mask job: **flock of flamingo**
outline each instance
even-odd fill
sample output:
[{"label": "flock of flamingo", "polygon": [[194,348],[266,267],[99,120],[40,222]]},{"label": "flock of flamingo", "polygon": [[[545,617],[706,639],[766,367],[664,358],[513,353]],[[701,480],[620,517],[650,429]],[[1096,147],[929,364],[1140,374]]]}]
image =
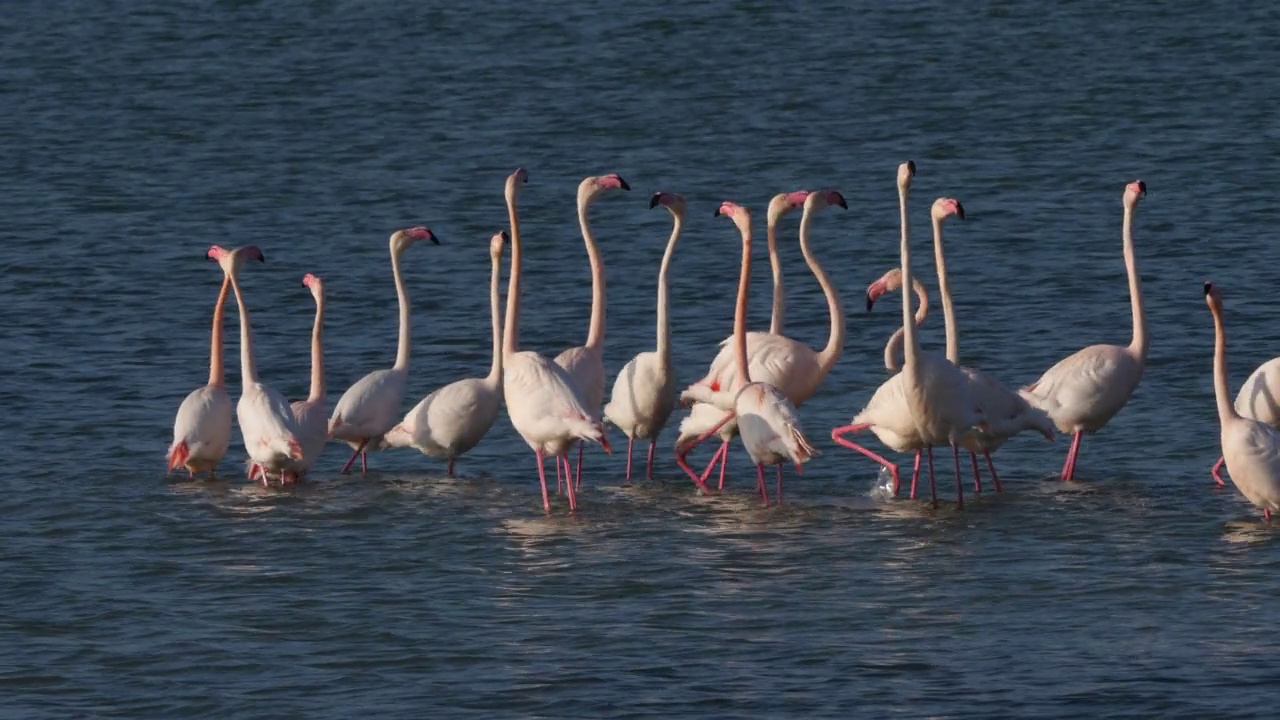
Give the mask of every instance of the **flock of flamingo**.
[{"label": "flock of flamingo", "polygon": [[[776,499],[781,500],[784,463],[794,464],[798,473],[817,452],[803,431],[798,408],[814,395],[842,354],[846,322],[837,292],[810,250],[811,225],[818,210],[848,204],[837,190],[783,192],[770,200],[765,220],[773,277],[773,313],[769,331],[747,331],[746,314],[751,268],[752,221],[748,208],[726,200],[714,213],[732,221],[741,235],[742,257],[733,329],[701,379],[679,392],[672,364],[667,280],[685,214],[685,200],[675,193],[657,192],[648,205],[667,209],[674,220],[658,275],[656,350],[639,353],[618,372],[606,403],[604,270],[588,219],[589,206],[609,191],[631,189],[616,173],[584,178],[577,191],[578,216],[592,273],[592,306],[586,343],[551,358],[519,347],[522,258],[517,194],[529,175],[519,168],[506,179],[505,192],[510,228],[492,236],[490,295],[493,353],[488,375],[459,380],[432,392],[401,417],[410,372],[410,308],[400,266],[402,252],[420,240],[439,242],[427,227],[398,230],[390,238],[391,267],[399,303],[399,337],[395,365],[369,373],[348,389],[328,414],[323,359],[324,284],[315,274],[303,277],[315,300],[310,396],[291,404],[257,377],[249,316],[237,275],[247,260],[265,260],[258,246],[208,250],[225,274],[213,315],[209,382],[184,398],[176,417],[167,468],[213,476],[231,440],[232,407],[223,372],[223,318],[228,290],[234,292],[239,311],[242,391],[235,412],[249,459],[249,479],[287,483],[302,480],[330,439],[347,443],[354,451],[342,469],[345,474],[358,457],[366,471],[368,452],[406,446],[445,460],[451,476],[457,459],[482,441],[505,404],[512,425],[536,455],[544,509],[551,510],[543,459],[555,457],[559,491],[576,510],[584,442],[595,442],[611,453],[605,422],[617,427],[629,438],[626,478],[630,483],[634,442],[648,440],[647,476],[652,477],[656,440],[678,406],[688,407],[675,443],[675,460],[704,494],[716,466],[722,491],[729,444],[738,437],[757,468],[757,491],[767,506],[766,464],[777,468]],[[986,372],[959,364],[958,335],[945,265],[942,224],[952,216],[964,220],[963,206],[955,198],[939,197],[931,207],[934,256],[946,334],[945,355],[922,350],[916,331],[927,315],[928,294],[912,270],[907,196],[917,167],[909,160],[898,167],[901,263],[867,288],[867,308],[886,293],[901,290],[902,323],[887,343],[883,360],[892,373],[848,424],[832,429],[832,440],[888,468],[896,497],[900,484],[898,465],[851,438],[866,429],[893,452],[915,454],[910,495],[914,499],[923,458],[927,458],[932,503],[937,504],[932,448],[940,445],[952,448],[958,506],[964,507],[960,449],[968,450],[976,491],[982,491],[977,456],[984,458],[997,492],[1002,488],[991,456],[1012,436],[1030,429],[1053,441],[1055,430],[1073,436],[1059,479],[1073,480],[1083,435],[1098,431],[1124,407],[1141,380],[1148,351],[1148,338],[1132,233],[1134,211],[1147,190],[1142,180],[1126,184],[1123,195],[1122,245],[1132,307],[1133,335],[1128,346],[1096,344],[1067,356],[1026,387],[1013,391]],[[1248,379],[1233,404],[1229,398],[1220,290],[1207,282],[1203,288],[1215,323],[1214,379],[1223,455],[1211,472],[1219,485],[1224,462],[1236,487],[1269,518],[1280,506],[1280,408],[1270,389],[1280,387],[1280,357],[1265,363]],[[780,219],[800,209],[799,241],[804,260],[820,283],[829,306],[831,334],[819,351],[784,335],[785,299],[775,231]],[[714,435],[722,441],[706,467],[699,472],[686,461],[691,450]],[[509,242],[511,255],[504,324],[499,281],[502,253]],[[577,467],[569,459],[576,444]]]}]

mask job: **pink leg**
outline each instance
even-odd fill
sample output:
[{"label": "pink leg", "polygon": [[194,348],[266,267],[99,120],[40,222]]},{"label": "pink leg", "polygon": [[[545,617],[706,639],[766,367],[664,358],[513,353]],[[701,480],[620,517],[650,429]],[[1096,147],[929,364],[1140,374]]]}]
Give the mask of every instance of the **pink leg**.
[{"label": "pink leg", "polygon": [[656,438],[650,440],[650,444],[647,459],[647,466],[646,477],[651,480],[653,476],[653,467],[656,444]]},{"label": "pink leg", "polygon": [[961,475],[960,466],[958,446],[952,444],[957,494],[958,508],[963,510],[963,484]]},{"label": "pink leg", "polygon": [[577,489],[580,490],[581,484],[581,470],[585,443],[579,441],[578,445],[579,449],[578,457],[575,474],[575,484]]},{"label": "pink leg", "polygon": [[626,477],[625,481],[628,485],[631,481],[632,465],[632,453],[634,438],[630,437],[628,439],[628,454],[626,470]]},{"label": "pink leg", "polygon": [[[856,433],[870,426],[865,424],[848,425],[832,428],[832,438],[836,443],[860,453],[879,463],[890,471],[893,482],[894,494],[896,498],[900,483],[897,465],[890,462],[883,457],[858,444],[844,438],[842,435]],[[920,460],[917,455],[917,469]]]},{"label": "pink leg", "polygon": [[718,486],[718,490],[723,490],[725,484],[727,465],[727,456],[729,448],[729,441],[725,441],[722,445]]},{"label": "pink leg", "polygon": [[699,444],[718,431],[725,424],[735,417],[735,412],[729,412],[713,427],[697,438],[691,443],[682,448],[677,447],[676,454],[677,463],[690,477],[702,492],[710,494],[701,476],[695,473],[685,459],[688,453]]},{"label": "pink leg", "polygon": [[557,495],[563,494],[563,466],[559,456],[555,456],[555,462],[557,478]]},{"label": "pink leg", "polygon": [[970,450],[971,463],[974,480],[974,490],[976,494],[981,494],[982,489],[978,465],[976,455]]},{"label": "pink leg", "polygon": [[931,489],[932,506],[936,509],[937,507],[937,499],[932,450],[932,446],[928,446],[927,450],[929,477]]},{"label": "pink leg", "polygon": [[1082,431],[1077,431],[1074,435],[1064,467],[1060,480],[1065,481],[1073,480],[1074,472],[1080,444],[1082,439]]},{"label": "pink leg", "polygon": [[360,455],[361,459],[362,469],[362,474],[367,474],[367,453],[362,450]]},{"label": "pink leg", "polygon": [[984,454],[997,494],[998,493],[1002,492],[1002,489],[1000,481],[995,469],[989,452]]},{"label": "pink leg", "polygon": [[[544,503],[544,511],[549,514],[551,510],[549,500],[547,487],[544,468],[544,458],[541,450],[535,450],[535,455],[537,460],[542,496]],[[557,469],[558,467],[558,458],[557,460]]]},{"label": "pink leg", "polygon": [[1219,458],[1211,470],[1211,474],[1218,486],[1224,486],[1225,484],[1220,472],[1220,468],[1225,464],[1225,456]]},{"label": "pink leg", "polygon": [[1263,511],[1265,521],[1270,522],[1271,520],[1271,510],[1264,508]]},{"label": "pink leg", "polygon": [[762,496],[764,505],[767,507],[769,506],[769,499],[767,491],[767,486],[765,482],[763,464],[757,464],[758,474],[758,484],[759,490]]},{"label": "pink leg", "polygon": [[363,440],[357,447],[350,458],[342,468],[339,474],[346,474],[354,462],[357,456],[361,455],[363,452],[368,440]]},{"label": "pink leg", "polygon": [[566,488],[571,512],[577,509],[575,484],[570,474],[571,468],[571,464],[566,454],[564,458],[566,481]]},{"label": "pink leg", "polygon": [[[721,462],[727,454],[729,443],[726,439],[720,446],[700,476],[701,480],[705,484],[711,473],[715,469],[717,462]],[[719,489],[723,490],[724,463],[721,463],[721,484]]]},{"label": "pink leg", "polygon": [[912,480],[909,497],[909,499],[916,499],[917,493],[917,486],[920,473],[922,457],[922,450],[918,449],[915,453]]},{"label": "pink leg", "polygon": [[783,467],[779,463],[776,467],[776,495],[778,504],[782,504],[783,500]]}]

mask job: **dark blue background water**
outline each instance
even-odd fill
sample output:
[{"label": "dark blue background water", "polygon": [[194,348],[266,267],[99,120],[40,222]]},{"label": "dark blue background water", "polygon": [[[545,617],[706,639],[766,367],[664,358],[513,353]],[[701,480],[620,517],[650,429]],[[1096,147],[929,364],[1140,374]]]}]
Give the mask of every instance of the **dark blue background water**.
[{"label": "dark blue background water", "polygon": [[[335,2],[10,2],[0,20],[0,264],[0,400],[8,412],[0,500],[0,713],[7,717],[868,717],[1265,716],[1280,678],[1277,533],[1231,487],[1215,492],[1207,470],[1219,453],[1210,374],[1211,325],[1199,285],[1209,277],[1225,289],[1234,384],[1278,350],[1272,188],[1277,185],[1280,9],[1224,3],[834,3],[492,3],[485,5]],[[542,515],[532,457],[503,418],[449,480],[439,462],[408,451],[375,455],[369,477],[337,476],[345,449],[331,444],[312,483],[285,490],[161,477],[175,407],[207,374],[208,315],[221,276],[202,256],[208,244],[260,244],[269,263],[243,273],[264,380],[293,398],[306,393],[312,301],[299,280],[308,271],[327,279],[329,399],[394,357],[395,311],[385,238],[396,228],[425,222],[445,241],[405,254],[415,336],[408,406],[437,386],[488,369],[487,240],[505,222],[501,183],[517,165],[531,172],[523,197],[526,268],[523,345],[549,354],[584,341],[591,290],[572,195],[582,176],[618,171],[635,190],[600,200],[592,215],[610,277],[606,364],[611,373],[653,342],[654,277],[670,220],[645,203],[655,189],[684,193],[691,213],[672,279],[674,353],[682,379],[695,380],[730,327],[737,235],[710,211],[725,198],[762,210],[775,191],[838,186],[851,206],[816,218],[813,242],[850,310],[845,355],[802,417],[824,453],[790,487],[786,506],[763,510],[753,498],[746,456],[735,448],[730,493],[700,499],[664,453],[657,480],[622,487],[623,458],[589,454],[581,513]],[[1153,341],[1147,376],[1127,409],[1083,448],[1078,484],[1051,483],[1067,445],[1019,438],[999,454],[1007,492],[940,508],[876,497],[877,469],[827,440],[884,378],[880,350],[899,317],[895,305],[864,315],[862,288],[897,262],[896,164],[910,157],[920,165],[913,193],[921,273],[928,274],[925,207],[939,194],[961,198],[970,219],[948,227],[963,360],[1021,384],[1084,344],[1128,341],[1130,323],[1119,236],[1121,190],[1133,178],[1149,183],[1135,230]],[[783,227],[791,336],[825,342],[826,309],[798,254],[793,217]],[[767,324],[768,292],[760,262],[751,323]],[[244,457],[237,442],[222,467],[231,476]],[[234,339],[228,346],[230,384],[239,388]],[[938,315],[925,341],[942,346]]]}]

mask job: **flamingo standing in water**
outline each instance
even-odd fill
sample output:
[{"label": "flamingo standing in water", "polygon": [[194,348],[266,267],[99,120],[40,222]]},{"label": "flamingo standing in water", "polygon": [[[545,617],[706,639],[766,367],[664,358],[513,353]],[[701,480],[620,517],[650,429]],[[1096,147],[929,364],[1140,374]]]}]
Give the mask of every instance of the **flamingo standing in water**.
[{"label": "flamingo standing in water", "polygon": [[349,388],[340,398],[329,421],[329,437],[345,442],[355,450],[340,472],[346,473],[359,455],[363,472],[367,472],[367,451],[381,449],[383,435],[396,424],[407,385],[411,330],[410,307],[400,268],[400,258],[405,249],[420,240],[427,240],[438,245],[439,241],[428,228],[419,226],[397,231],[391,235],[389,243],[392,269],[399,305],[399,330],[397,354],[394,367],[369,373]]},{"label": "flamingo standing in water", "polygon": [[311,377],[309,394],[306,399],[292,402],[291,409],[298,427],[299,437],[304,453],[302,473],[310,469],[318,458],[328,439],[327,404],[325,388],[322,333],[323,327],[325,298],[322,278],[308,272],[301,283],[309,289],[316,303],[316,309],[311,342]]},{"label": "flamingo standing in water", "polygon": [[386,433],[385,442],[392,447],[414,447],[424,454],[445,459],[447,463],[447,475],[453,477],[455,460],[477,445],[490,429],[497,416],[502,400],[502,381],[503,369],[499,278],[503,248],[508,238],[507,232],[502,231],[492,236],[490,245],[491,267],[490,300],[492,340],[491,369],[486,377],[461,379],[432,392],[407,413],[402,421]]},{"label": "flamingo standing in water", "polygon": [[[521,250],[516,199],[519,185],[527,182],[527,173],[522,167],[508,177],[505,190],[511,229],[510,238],[512,251],[503,342],[503,394],[509,417],[516,430],[535,453],[545,511],[550,512],[543,460],[545,454],[557,458],[557,471],[561,462],[568,468],[567,452],[576,439],[599,442],[607,452],[611,450],[600,421],[590,414],[580,397],[572,379],[560,365],[534,352],[518,350]],[[566,482],[571,511],[577,507],[575,483]]]},{"label": "flamingo standing in water", "polygon": [[[745,208],[726,200],[714,214],[730,217],[742,234],[742,260],[734,326],[733,345],[736,373],[731,380],[731,390],[700,394],[699,400],[717,405],[727,412],[720,424],[737,417],[740,437],[758,471],[758,489],[765,504],[769,503],[763,465],[769,464],[778,466],[787,461],[793,462],[800,474],[803,466],[816,452],[804,435],[796,408],[784,392],[767,382],[751,382],[746,340],[746,312],[750,280],[751,252],[750,212]],[[782,502],[782,478],[778,472],[777,499]],[[719,428],[714,426],[703,437],[709,436]],[[805,204],[808,209],[815,193]]]},{"label": "flamingo standing in water", "polygon": [[[167,469],[170,473],[180,467],[185,467],[192,478],[199,472],[208,472],[211,479],[215,479],[215,469],[229,446],[232,427],[232,403],[226,390],[223,361],[223,330],[226,298],[230,289],[230,278],[225,274],[217,299],[213,315],[209,379],[207,384],[192,391],[181,403],[175,418],[172,443],[167,454]],[[207,256],[216,259],[212,249]]]},{"label": "flamingo standing in water", "polygon": [[[1235,399],[1234,408],[1239,415],[1246,418],[1260,421],[1280,429],[1280,356],[1262,364],[1246,379]],[[1221,487],[1224,483],[1219,471],[1225,461],[1224,456],[1219,458],[1211,472],[1217,484]]]},{"label": "flamingo standing in water", "polygon": [[[823,190],[810,193],[806,197],[800,225],[800,246],[805,260],[822,288],[828,304],[831,326],[827,345],[817,352],[805,344],[780,335],[760,334],[757,341],[759,348],[754,354],[747,353],[752,376],[782,391],[793,405],[800,406],[812,396],[841,355],[845,334],[844,312],[837,293],[829,278],[811,252],[809,238],[813,213],[832,204],[847,209],[847,203],[839,191]],[[685,390],[681,395],[682,402],[709,402],[723,408],[723,403],[708,399],[734,385],[737,366],[726,366],[714,361],[707,376]],[[727,460],[727,444],[723,443],[718,454],[699,476],[685,461],[686,454],[710,435],[705,429],[702,434],[691,440],[683,437],[677,440],[676,461],[701,489],[705,490],[705,482],[716,462]],[[717,432],[723,429],[723,424],[716,423]],[[780,478],[782,465],[776,466]],[[682,424],[682,436],[687,431]]]},{"label": "flamingo standing in water", "polygon": [[266,262],[260,248],[250,245],[229,252],[213,245],[209,254],[217,259],[229,279],[238,304],[240,325],[242,391],[236,409],[237,420],[251,465],[259,467],[263,478],[297,472],[304,455],[296,423],[289,405],[282,395],[259,381],[256,369],[248,311],[238,281],[238,273],[246,257]]},{"label": "flamingo standing in water", "polygon": [[[915,164],[909,160],[898,168],[901,232],[900,259],[902,282],[904,357],[901,371],[883,383],[851,424],[834,428],[831,435],[834,441],[869,457],[888,468],[893,478],[895,495],[900,484],[897,467],[881,456],[843,436],[869,429],[886,445],[900,453],[924,448],[928,456],[932,502],[936,508],[936,485],[933,478],[932,445],[951,444],[953,451],[958,505],[963,508],[963,494],[959,466],[958,444],[972,428],[983,424],[982,417],[972,397],[966,376],[957,366],[938,354],[922,352],[916,334],[916,324],[910,307],[914,278],[911,272],[907,199],[911,180],[915,173]],[[916,471],[918,476],[919,460],[917,456]]]},{"label": "flamingo standing in water", "polygon": [[1048,370],[1035,382],[1020,391],[1026,400],[1047,413],[1061,432],[1073,434],[1073,440],[1060,475],[1062,482],[1073,479],[1082,436],[1099,430],[1124,407],[1141,380],[1148,351],[1147,331],[1132,234],[1133,215],[1138,202],[1147,195],[1144,181],[1137,180],[1126,185],[1123,197],[1123,254],[1128,276],[1133,322],[1133,336],[1129,346],[1099,344],[1087,347],[1060,361]]},{"label": "flamingo standing in water", "polygon": [[1223,454],[1232,482],[1251,503],[1262,509],[1265,520],[1270,521],[1272,511],[1280,512],[1280,431],[1267,423],[1242,416],[1231,403],[1226,363],[1225,334],[1221,293],[1211,282],[1205,282],[1204,289],[1207,303],[1213,316],[1215,331],[1215,344],[1213,365],[1215,397],[1221,428],[1220,441]]},{"label": "flamingo standing in water", "polygon": [[[555,362],[564,369],[576,385],[581,399],[593,418],[600,419],[605,387],[605,372],[603,362],[603,352],[606,322],[606,278],[599,251],[588,221],[588,209],[602,194],[615,189],[629,191],[630,187],[618,174],[585,177],[579,185],[577,195],[578,219],[589,259],[592,281],[592,303],[586,345],[566,349],[555,358]],[[580,488],[583,449],[580,444],[575,477],[566,476],[566,482],[573,481]]]},{"label": "flamingo standing in water", "polygon": [[[788,193],[779,193],[772,198],[768,207],[766,227],[767,245],[773,279],[773,297],[771,323],[768,333],[753,331],[747,332],[748,357],[753,359],[761,344],[761,338],[767,335],[782,336],[785,322],[785,291],[780,258],[777,248],[776,227],[783,217],[794,210],[802,207],[810,191],[802,190]],[[676,443],[677,454],[712,427],[718,425],[724,412],[713,404],[694,402],[689,413],[681,422]],[[720,463],[719,488],[723,489],[727,464],[727,455],[730,442],[737,433],[737,422],[731,420],[721,425],[716,434],[721,440],[721,445],[700,477],[708,477],[716,465]],[[731,368],[734,361],[731,336],[724,339],[707,375],[717,374],[725,367]]]},{"label": "flamingo standing in water", "polygon": [[649,439],[646,477],[651,478],[657,438],[676,405],[677,383],[675,371],[672,366],[670,345],[671,337],[668,315],[668,277],[670,265],[681,231],[685,210],[685,202],[682,196],[672,193],[660,192],[653,195],[649,204],[651,209],[661,205],[669,210],[673,219],[673,227],[661,261],[658,282],[656,350],[639,353],[623,367],[615,380],[609,402],[604,408],[605,419],[622,429],[628,438],[628,451],[626,481],[630,482],[632,471],[632,452],[635,439]]}]

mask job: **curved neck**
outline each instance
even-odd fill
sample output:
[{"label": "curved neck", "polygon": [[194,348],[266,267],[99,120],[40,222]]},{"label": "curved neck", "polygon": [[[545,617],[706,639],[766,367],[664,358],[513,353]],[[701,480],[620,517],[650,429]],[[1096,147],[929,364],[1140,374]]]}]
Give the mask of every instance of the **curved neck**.
[{"label": "curved neck", "polygon": [[781,263],[777,247],[776,232],[777,216],[771,215],[768,220],[767,231],[767,245],[773,280],[773,297],[771,321],[769,334],[782,335],[784,330],[785,316],[785,290]]},{"label": "curved neck", "polygon": [[900,246],[900,263],[902,278],[904,359],[903,372],[915,370],[917,366],[919,347],[912,315],[911,304],[912,287],[914,280],[910,263],[909,228],[907,205],[908,191],[906,187],[899,186],[901,239]]},{"label": "curved neck", "polygon": [[224,274],[224,279],[219,292],[213,315],[211,345],[210,371],[208,385],[221,387],[225,385],[224,361],[223,357],[224,351],[223,329],[225,314],[225,302],[230,289],[230,278]]},{"label": "curved neck", "polygon": [[502,354],[503,356],[500,298],[500,275],[501,259],[500,255],[493,255],[492,260],[490,295],[492,335],[492,351],[491,368],[486,380],[491,385],[495,385],[501,380],[503,369]]},{"label": "curved neck", "polygon": [[1219,308],[1211,306],[1215,329],[1215,342],[1213,368],[1215,396],[1219,418],[1223,424],[1232,419],[1241,417],[1236,411],[1231,401],[1228,380],[1228,374],[1226,365],[1225,332],[1222,314]]},{"label": "curved neck", "polygon": [[316,310],[313,328],[311,351],[312,355],[311,382],[309,400],[314,401],[322,399],[325,395],[323,354],[322,343],[322,332],[324,313],[324,298],[322,293],[316,297]]},{"label": "curved neck", "polygon": [[673,213],[673,228],[665,249],[660,268],[658,279],[657,314],[657,327],[656,350],[663,364],[670,364],[670,333],[668,309],[669,297],[669,289],[668,285],[669,269],[682,227],[682,215]]},{"label": "curved neck", "polygon": [[257,383],[257,377],[253,351],[252,341],[249,317],[238,281],[234,275],[230,275],[230,280],[236,299],[239,313],[241,353],[241,384]]},{"label": "curved neck", "polygon": [[800,244],[803,257],[822,289],[827,301],[831,324],[827,344],[818,354],[821,377],[812,379],[815,383],[820,382],[834,365],[842,352],[845,335],[845,316],[837,293],[828,276],[812,254],[809,243],[812,214],[806,205],[800,224]]},{"label": "curved neck", "polygon": [[599,349],[603,346],[605,330],[605,308],[606,298],[605,277],[597,246],[591,231],[587,217],[587,211],[592,201],[588,199],[579,200],[578,209],[580,226],[586,247],[592,275],[592,303],[590,316],[588,337],[586,343],[587,348]]},{"label": "curved neck", "polygon": [[520,276],[522,259],[517,206],[514,192],[509,188],[506,196],[510,228],[511,256],[506,305],[506,312],[502,351],[503,356],[510,356],[518,351],[518,335],[520,292]]},{"label": "curved neck", "polygon": [[397,354],[394,369],[401,370],[407,369],[409,363],[411,335],[410,307],[400,268],[400,252],[392,250],[391,259],[393,274],[399,305],[399,329]]},{"label": "curved neck", "polygon": [[1132,234],[1133,206],[1126,206],[1124,211],[1123,230],[1123,252],[1128,278],[1133,320],[1133,334],[1129,349],[1139,358],[1145,360],[1148,350],[1148,343],[1144,310]]},{"label": "curved neck", "polygon": [[945,261],[942,232],[942,219],[933,216],[932,222],[936,273],[939,285],[939,293],[943,310],[946,341],[946,357],[953,364],[959,365],[958,346],[958,328],[957,328]]},{"label": "curved neck", "polygon": [[734,328],[735,359],[737,371],[737,389],[751,382],[749,375],[746,334],[746,316],[751,267],[751,232],[748,224],[741,228],[743,247],[737,303],[735,311]]},{"label": "curved neck", "polygon": [[[897,356],[903,352],[904,330],[900,326],[894,332],[885,347],[884,360],[886,369],[893,372],[899,371],[901,367],[897,360]],[[921,326],[927,317],[928,309],[928,301],[927,292],[923,284],[917,279],[913,278],[913,284],[916,296],[920,303],[913,318],[917,327]]]}]

